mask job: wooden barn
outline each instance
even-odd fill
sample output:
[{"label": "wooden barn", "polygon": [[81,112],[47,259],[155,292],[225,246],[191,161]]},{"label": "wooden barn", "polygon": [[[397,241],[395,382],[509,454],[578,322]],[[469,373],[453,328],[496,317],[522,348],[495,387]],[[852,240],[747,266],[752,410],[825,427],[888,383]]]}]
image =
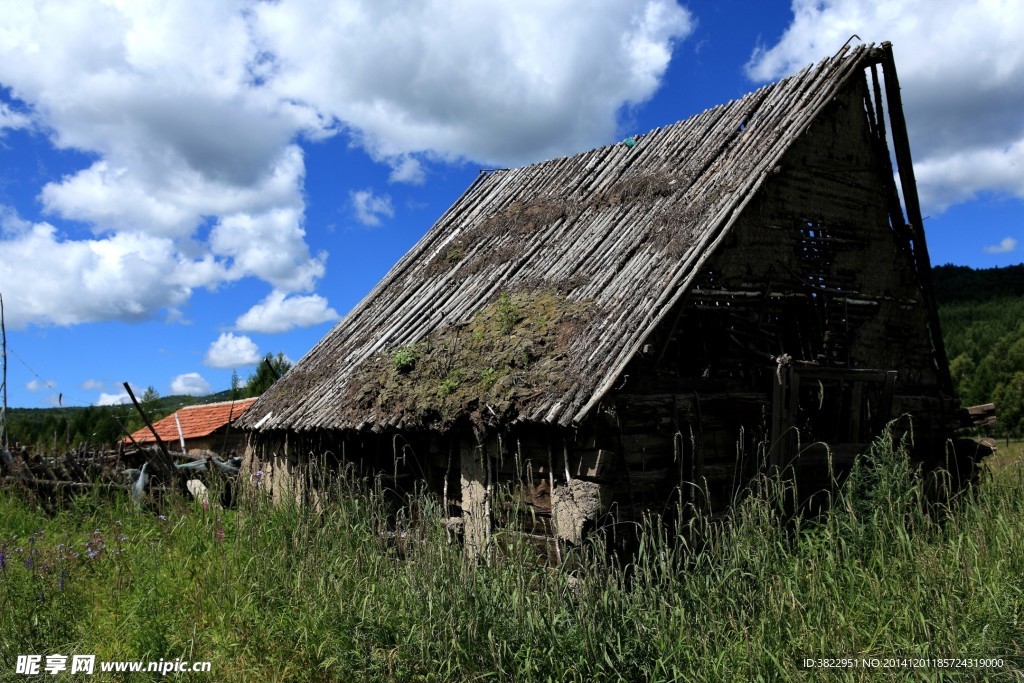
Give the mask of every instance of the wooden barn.
[{"label": "wooden barn", "polygon": [[453,519],[462,519],[467,546],[480,547],[496,524],[521,523],[528,531],[575,543],[607,513],[624,520],[680,501],[719,511],[754,473],[767,466],[795,467],[803,481],[820,482],[862,450],[892,416],[912,415],[917,458],[938,464],[958,414],[931,292],[929,265],[891,45],[851,47],[791,77],[678,123],[606,147],[517,169],[485,171],[372,291],[239,420],[249,435],[243,477],[256,474],[276,497],[306,495],[313,463],[353,462],[401,481],[422,481],[446,501]]}]

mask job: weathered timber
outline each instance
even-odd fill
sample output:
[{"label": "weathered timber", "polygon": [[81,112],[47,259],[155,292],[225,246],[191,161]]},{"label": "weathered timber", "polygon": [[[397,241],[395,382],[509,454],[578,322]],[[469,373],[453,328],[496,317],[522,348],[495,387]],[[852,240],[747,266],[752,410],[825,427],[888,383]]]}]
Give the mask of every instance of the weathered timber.
[{"label": "weathered timber", "polygon": [[173,477],[176,473],[173,461],[164,443],[157,432],[149,418],[135,396],[128,382],[124,382],[123,384],[134,406],[154,438],[159,450],[159,456],[157,459],[160,469],[168,476]]},{"label": "weathered timber", "polygon": [[959,414],[963,424],[968,426],[975,427],[986,426],[994,424],[998,418],[995,405],[991,403],[967,407],[963,408]]},{"label": "weathered timber", "polygon": [[[278,498],[294,496],[293,486],[306,486],[309,454],[323,453],[409,490],[414,479],[439,494],[471,553],[487,549],[494,525],[550,536],[549,553],[561,559],[564,543],[579,543],[589,530],[612,519],[632,523],[649,514],[721,513],[753,477],[774,467],[797,475],[802,491],[829,491],[852,460],[894,418],[898,437],[913,434],[914,458],[929,467],[942,466],[945,441],[960,423],[929,286],[923,278],[928,258],[909,169],[910,159],[890,47],[852,46],[790,78],[668,127],[639,136],[634,145],[614,145],[517,169],[483,173],[364,300],[238,421],[250,433],[243,476]],[[906,209],[893,177],[888,137],[893,137]]]}]

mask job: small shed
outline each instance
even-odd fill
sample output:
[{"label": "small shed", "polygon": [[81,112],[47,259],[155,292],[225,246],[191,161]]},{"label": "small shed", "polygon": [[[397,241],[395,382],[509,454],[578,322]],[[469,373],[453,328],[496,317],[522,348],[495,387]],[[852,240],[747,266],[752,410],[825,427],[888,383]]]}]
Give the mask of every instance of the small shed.
[{"label": "small shed", "polygon": [[[216,454],[225,456],[235,453],[242,453],[245,446],[245,436],[243,432],[233,427],[232,422],[243,415],[256,402],[255,397],[239,400],[187,406],[153,424],[154,429],[171,452],[182,452],[182,443],[189,454],[202,455]],[[133,442],[143,445],[156,443],[156,439],[148,427],[143,427],[125,439],[125,443]]]},{"label": "small shed", "polygon": [[[400,482],[425,481],[463,524],[467,545],[480,547],[496,524],[516,524],[530,532],[574,543],[606,514],[626,520],[682,502],[714,511],[724,508],[739,488],[764,467],[794,468],[805,482],[826,483],[895,416],[911,414],[918,459],[937,465],[958,413],[930,286],[930,269],[891,45],[850,47],[796,75],[688,119],[596,150],[515,169],[486,170],[363,300],[240,419],[249,436],[243,475],[257,471],[276,497],[306,495],[315,463],[358,462]],[[513,504],[495,499],[496,491],[511,488]]]}]

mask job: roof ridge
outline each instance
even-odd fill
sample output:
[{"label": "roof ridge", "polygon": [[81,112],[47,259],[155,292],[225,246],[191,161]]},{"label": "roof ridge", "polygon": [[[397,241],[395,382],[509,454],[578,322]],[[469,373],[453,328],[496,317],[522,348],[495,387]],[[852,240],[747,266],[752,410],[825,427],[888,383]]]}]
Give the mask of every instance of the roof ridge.
[{"label": "roof ridge", "polygon": [[176,412],[193,409],[217,407],[233,404],[237,405],[246,402],[253,402],[260,397],[247,397],[243,398],[209,403],[198,403],[180,407]]}]

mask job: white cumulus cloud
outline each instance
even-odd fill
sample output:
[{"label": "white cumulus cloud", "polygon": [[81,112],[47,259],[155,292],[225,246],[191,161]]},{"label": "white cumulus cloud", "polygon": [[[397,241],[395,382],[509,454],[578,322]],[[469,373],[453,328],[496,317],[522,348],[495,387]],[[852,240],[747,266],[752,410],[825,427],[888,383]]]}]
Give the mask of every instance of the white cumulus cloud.
[{"label": "white cumulus cloud", "polygon": [[983,252],[990,254],[1000,254],[1013,252],[1017,249],[1018,242],[1015,238],[1007,236],[1000,241],[999,244],[987,246],[983,248]]},{"label": "white cumulus cloud", "polygon": [[57,383],[53,381],[44,381],[37,378],[29,381],[25,386],[28,391],[35,393],[56,388]]},{"label": "white cumulus cloud", "polygon": [[[127,404],[131,404],[131,399],[127,391],[122,390],[116,393],[101,392],[97,400],[94,404],[98,406]],[[136,397],[140,397],[144,391],[132,381],[128,383]]]},{"label": "white cumulus cloud", "polygon": [[175,253],[167,239],[136,232],[123,232],[96,239],[74,240],[61,235],[50,223],[28,223],[0,206],[0,286],[5,296],[7,322],[16,329],[30,323],[72,324],[103,320],[142,320],[161,308],[173,308],[187,300],[195,283],[205,281],[204,271],[212,265],[207,260],[193,261]]},{"label": "white cumulus cloud", "polygon": [[[247,0],[182,0],[171,3],[41,0],[6,4],[0,28],[0,129],[31,127],[46,134],[53,148],[83,151],[90,161],[40,185],[38,199],[52,224],[38,221],[0,237],[0,290],[5,291],[46,271],[48,282],[29,293],[19,313],[21,324],[72,324],[96,320],[141,320],[185,306],[195,288],[211,288],[242,278],[257,278],[286,293],[312,292],[325,271],[327,254],[311,251],[305,226],[305,145],[338,134],[390,169],[391,182],[423,183],[429,164],[467,159],[491,165],[510,165],[581,150],[613,139],[621,110],[653,96],[667,68],[676,42],[693,32],[693,18],[674,0],[592,0],[584,11],[572,0],[534,0],[473,3],[432,0],[396,7],[373,0],[258,2]],[[394,213],[385,196],[368,194],[356,214],[370,224]],[[76,232],[65,232],[58,220],[68,220]]]},{"label": "white cumulus cloud", "polygon": [[259,362],[260,356],[258,347],[250,338],[244,335],[235,335],[231,333],[222,333],[210,346],[204,358],[204,365],[216,368],[236,368],[241,366],[252,365]]},{"label": "white cumulus cloud", "polygon": [[239,330],[249,332],[276,333],[286,332],[296,327],[306,327],[340,319],[337,311],[330,307],[326,299],[318,295],[302,296],[289,296],[279,290],[274,290],[263,300],[237,319],[236,326]]},{"label": "white cumulus cloud", "polygon": [[793,0],[794,20],[776,45],[757,48],[748,65],[748,74],[757,79],[776,78],[832,54],[854,33],[869,42],[892,41],[915,163],[915,174],[925,212],[942,210],[989,190],[1024,197],[1024,69],[1024,42],[1020,39],[1024,18],[1024,4],[1016,0],[890,0],[882,3],[871,0]]},{"label": "white cumulus cloud", "polygon": [[390,195],[377,195],[369,189],[350,191],[350,200],[357,220],[365,226],[376,226],[380,224],[382,217],[390,218],[394,216],[394,212]]},{"label": "white cumulus cloud", "polygon": [[277,287],[291,291],[312,289],[316,280],[323,275],[326,253],[320,253],[314,258],[310,258],[304,242],[304,231],[300,225],[298,212],[294,209],[279,208],[260,215],[236,215],[227,217],[215,226],[211,233],[210,242],[214,255],[230,257],[232,263],[229,273],[232,278],[255,275]]},{"label": "white cumulus cloud", "polygon": [[0,134],[5,129],[13,129],[26,128],[31,125],[31,120],[28,115],[15,111],[6,103],[0,101]]},{"label": "white cumulus cloud", "polygon": [[131,403],[131,399],[125,390],[119,393],[100,393],[95,405],[100,406],[105,406],[125,404]]},{"label": "white cumulus cloud", "polygon": [[170,385],[171,393],[175,395],[202,396],[211,393],[211,386],[199,373],[193,372],[178,375],[173,378]]},{"label": "white cumulus cloud", "polygon": [[399,183],[406,183],[415,185],[419,185],[424,183],[426,179],[426,173],[421,162],[417,159],[410,156],[398,157],[391,165],[392,170],[389,176],[389,181]]},{"label": "white cumulus cloud", "polygon": [[345,124],[354,132],[356,141],[376,157],[400,168],[407,155],[467,158],[483,162],[510,165],[588,148],[607,141],[614,132],[622,105],[639,104],[653,95],[670,61],[674,42],[689,35],[695,26],[691,14],[672,0],[592,0],[582,12],[579,4],[568,0],[535,0],[474,3],[433,0],[403,5],[401,12],[375,0],[351,0],[325,8],[319,2],[263,3],[255,6],[253,28],[271,57],[266,68],[275,90]]}]

